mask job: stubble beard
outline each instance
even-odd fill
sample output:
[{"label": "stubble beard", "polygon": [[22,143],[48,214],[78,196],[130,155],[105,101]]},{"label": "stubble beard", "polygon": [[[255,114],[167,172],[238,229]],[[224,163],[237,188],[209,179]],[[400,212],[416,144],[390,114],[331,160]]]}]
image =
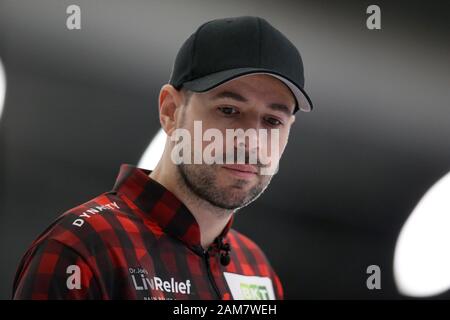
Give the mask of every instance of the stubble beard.
[{"label": "stubble beard", "polygon": [[230,186],[224,187],[218,186],[217,175],[219,170],[218,165],[178,164],[177,168],[183,184],[198,197],[208,202],[212,205],[221,209],[238,210],[246,206],[258,198],[266,189],[270,183],[272,176],[263,176],[265,179],[259,179],[258,183],[256,184],[247,191],[245,187],[250,181],[242,179],[236,179]]}]

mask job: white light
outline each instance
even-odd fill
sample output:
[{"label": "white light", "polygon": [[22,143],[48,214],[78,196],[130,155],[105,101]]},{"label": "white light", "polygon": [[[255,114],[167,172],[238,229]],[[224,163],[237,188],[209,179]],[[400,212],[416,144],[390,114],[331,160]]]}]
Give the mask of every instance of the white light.
[{"label": "white light", "polygon": [[138,167],[147,169],[154,170],[161,157],[163,153],[167,135],[165,133],[161,128],[152,140],[147,148],[144,152],[139,162]]},{"label": "white light", "polygon": [[396,246],[394,260],[394,275],[398,289],[403,294],[416,297],[423,297],[440,294],[450,289],[450,173],[448,173],[431,188],[426,193],[417,205],[401,230]]},{"label": "white light", "polygon": [[0,120],[2,115],[4,104],[6,92],[6,77],[5,72],[1,59],[0,60]]}]

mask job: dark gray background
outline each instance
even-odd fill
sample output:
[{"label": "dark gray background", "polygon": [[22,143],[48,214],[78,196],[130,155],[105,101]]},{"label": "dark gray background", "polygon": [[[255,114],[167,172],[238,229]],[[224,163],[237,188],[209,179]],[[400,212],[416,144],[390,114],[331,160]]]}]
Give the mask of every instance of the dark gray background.
[{"label": "dark gray background", "polygon": [[[444,1],[414,2],[376,2],[382,9],[382,30],[370,31],[365,27],[367,1],[236,1],[107,1],[33,1],[1,0],[0,5],[0,56],[6,68],[7,88],[5,107],[0,124],[0,257],[0,298],[9,299],[16,265],[29,244],[52,220],[63,212],[112,188],[120,163],[137,163],[159,126],[157,118],[157,99],[160,87],[168,81],[174,57],[181,44],[201,23],[215,18],[244,15],[261,15],[287,35],[299,48],[305,63],[306,87],[316,105],[311,114],[299,113],[279,173],[266,193],[257,201],[239,213],[234,227],[256,241],[264,250],[284,283],[286,298],[400,298],[393,281],[392,268],[395,241],[401,226],[424,192],[450,169],[450,75],[449,10]],[[65,8],[70,4],[81,5],[82,30],[67,31]],[[368,290],[366,286],[366,267],[372,264],[380,265],[382,273],[382,290]]]}]

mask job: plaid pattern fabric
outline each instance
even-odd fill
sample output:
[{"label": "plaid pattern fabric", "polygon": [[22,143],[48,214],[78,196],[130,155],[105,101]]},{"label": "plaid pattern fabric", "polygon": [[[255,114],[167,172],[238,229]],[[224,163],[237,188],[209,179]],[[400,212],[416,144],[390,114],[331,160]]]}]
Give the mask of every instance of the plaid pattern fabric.
[{"label": "plaid pattern fabric", "polygon": [[[193,215],[182,202],[160,184],[148,176],[151,171],[123,164],[112,191],[106,192],[95,198],[64,213],[43,232],[33,243],[22,259],[16,274],[13,290],[13,299],[229,299],[240,298],[239,293],[250,299],[268,298],[266,288],[273,287],[272,298],[283,299],[283,289],[280,281],[261,249],[250,239],[231,228],[234,219],[233,215],[221,234],[224,243],[231,245],[230,262],[227,266],[221,265],[218,245],[214,242],[206,251],[201,247],[199,227]],[[267,287],[251,284],[246,284],[247,279],[263,279],[271,284]],[[237,287],[226,279],[224,273],[244,279]]]}]

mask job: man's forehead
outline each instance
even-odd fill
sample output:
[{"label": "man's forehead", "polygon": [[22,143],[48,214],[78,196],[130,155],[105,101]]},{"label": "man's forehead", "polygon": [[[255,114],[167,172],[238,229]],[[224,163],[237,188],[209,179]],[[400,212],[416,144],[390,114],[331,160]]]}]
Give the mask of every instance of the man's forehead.
[{"label": "man's forehead", "polygon": [[233,98],[233,96],[240,96],[248,100],[252,99],[254,97],[264,97],[264,99],[268,100],[272,103],[282,103],[292,107],[292,111],[295,106],[295,97],[291,91],[283,82],[276,78],[266,74],[251,74],[238,77],[228,81],[206,92],[206,96],[211,99],[218,98]]}]

